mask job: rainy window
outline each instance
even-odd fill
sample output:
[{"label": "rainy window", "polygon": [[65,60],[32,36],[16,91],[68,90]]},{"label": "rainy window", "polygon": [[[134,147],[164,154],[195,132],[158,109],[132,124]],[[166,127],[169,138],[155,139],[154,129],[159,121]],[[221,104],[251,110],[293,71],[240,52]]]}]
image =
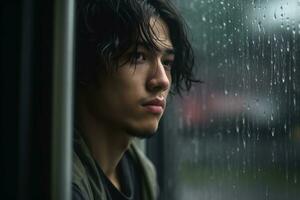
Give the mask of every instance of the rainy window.
[{"label": "rainy window", "polygon": [[196,57],[196,75],[205,83],[194,85],[190,93],[184,94],[182,98],[176,96],[172,98],[162,125],[160,129],[160,152],[155,162],[158,169],[161,191],[161,199],[188,200],[227,200],[236,199],[241,200],[264,199],[297,200],[300,195],[300,62],[300,0],[250,0],[246,1],[234,0],[221,1],[217,0],[174,0],[184,17],[190,29],[189,36],[192,42]]}]

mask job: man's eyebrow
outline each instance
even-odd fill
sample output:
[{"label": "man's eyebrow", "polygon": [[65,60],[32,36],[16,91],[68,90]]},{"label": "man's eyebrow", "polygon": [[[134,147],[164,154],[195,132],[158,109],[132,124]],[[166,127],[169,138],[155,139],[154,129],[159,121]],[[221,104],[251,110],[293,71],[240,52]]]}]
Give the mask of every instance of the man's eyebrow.
[{"label": "man's eyebrow", "polygon": [[[155,51],[161,52],[165,54],[170,55],[175,54],[175,52],[174,48],[167,47],[162,49],[158,49]],[[148,50],[152,49],[149,47],[153,45],[150,44],[142,41],[138,41],[136,44],[137,47],[141,47],[146,49]]]},{"label": "man's eyebrow", "polygon": [[175,51],[174,48],[167,48],[164,50],[165,54],[171,55],[175,55]]}]

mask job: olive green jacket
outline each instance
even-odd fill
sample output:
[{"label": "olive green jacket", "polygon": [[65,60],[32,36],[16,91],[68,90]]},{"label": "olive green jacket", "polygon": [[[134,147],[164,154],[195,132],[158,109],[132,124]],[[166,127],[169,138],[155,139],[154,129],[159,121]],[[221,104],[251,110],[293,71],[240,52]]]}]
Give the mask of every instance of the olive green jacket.
[{"label": "olive green jacket", "polygon": [[[74,139],[73,164],[72,184],[78,186],[83,196],[90,200],[107,200],[103,184],[101,180],[99,172],[97,169],[95,161],[92,156],[87,146],[82,138],[77,134]],[[140,166],[142,170],[142,189],[141,193],[143,197],[143,200],[153,200],[157,199],[158,188],[156,180],[156,173],[153,165],[146,157],[138,148],[134,141],[130,146],[129,151],[134,159],[136,164]]]}]

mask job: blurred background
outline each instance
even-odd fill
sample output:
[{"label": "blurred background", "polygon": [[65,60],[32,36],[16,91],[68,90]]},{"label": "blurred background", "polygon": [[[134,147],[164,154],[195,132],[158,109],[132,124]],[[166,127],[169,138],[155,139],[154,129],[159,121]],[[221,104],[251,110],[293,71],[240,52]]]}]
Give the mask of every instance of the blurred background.
[{"label": "blurred background", "polygon": [[294,200],[299,199],[300,193],[300,62],[300,0],[249,0],[245,1],[235,0],[173,0],[182,13],[189,27],[189,35],[195,50],[196,62],[196,75],[205,83],[195,84],[190,93],[184,94],[182,98],[176,96],[171,99],[167,114],[160,128],[160,133],[148,144],[148,151],[158,168],[159,178],[161,186],[161,199],[192,200],[266,200]]},{"label": "blurred background", "polygon": [[[160,200],[297,200],[300,194],[300,0],[173,0],[188,24],[188,33],[195,52],[196,60],[195,73],[204,83],[194,85],[190,93],[171,97],[165,116],[160,124],[159,133],[154,137],[146,142],[146,152],[156,165],[160,187]],[[55,149],[65,145],[53,142],[52,123],[58,113],[53,113],[54,57],[54,43],[64,42],[55,38],[54,31],[56,24],[54,17],[59,16],[64,20],[63,10],[55,9],[54,1],[48,0],[1,1],[1,30],[0,34],[1,52],[1,112],[0,143],[1,199],[20,199],[24,200],[41,199],[54,199],[51,184],[51,158]]]}]

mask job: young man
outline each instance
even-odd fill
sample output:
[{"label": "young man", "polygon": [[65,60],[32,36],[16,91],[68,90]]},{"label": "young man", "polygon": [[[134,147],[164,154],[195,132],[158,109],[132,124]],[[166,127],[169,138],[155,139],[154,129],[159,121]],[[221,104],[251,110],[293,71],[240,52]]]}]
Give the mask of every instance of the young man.
[{"label": "young man", "polygon": [[135,200],[151,200],[156,199],[158,190],[156,183],[155,171],[152,165],[132,141],[134,137],[145,138],[151,137],[156,131],[159,121],[165,109],[169,91],[179,92],[183,89],[189,89],[193,81],[192,76],[193,55],[181,19],[169,1],[163,0],[83,0],[78,3],[77,34],[77,73],[76,110],[73,163],[73,199],[122,200],[130,199]]}]

